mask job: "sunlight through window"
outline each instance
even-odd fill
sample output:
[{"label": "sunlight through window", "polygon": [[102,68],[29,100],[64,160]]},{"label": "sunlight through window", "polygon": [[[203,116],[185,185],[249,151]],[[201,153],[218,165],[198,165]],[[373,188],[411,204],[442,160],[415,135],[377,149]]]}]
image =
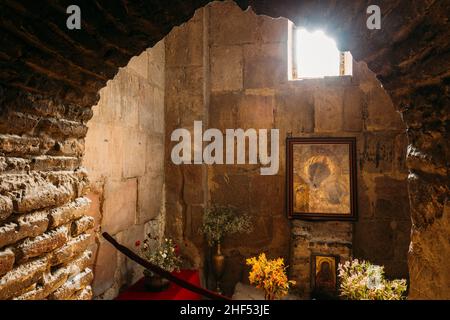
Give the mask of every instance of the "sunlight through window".
[{"label": "sunlight through window", "polygon": [[336,43],[333,39],[329,37],[321,30],[310,32],[302,28],[294,28],[293,37],[293,79],[324,78],[322,77],[352,75],[352,58],[350,52],[342,52],[338,50]]}]

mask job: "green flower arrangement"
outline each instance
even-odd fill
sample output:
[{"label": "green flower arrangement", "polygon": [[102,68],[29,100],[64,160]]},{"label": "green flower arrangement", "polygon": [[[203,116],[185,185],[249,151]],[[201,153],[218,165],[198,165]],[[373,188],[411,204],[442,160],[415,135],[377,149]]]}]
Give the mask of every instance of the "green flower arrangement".
[{"label": "green flower arrangement", "polygon": [[407,289],[406,280],[392,280],[392,281],[385,279],[384,267],[372,264],[366,261],[360,261],[357,259],[345,262],[344,264],[339,264],[338,268],[340,285],[340,296],[348,300],[402,300],[406,298],[405,294]]},{"label": "green flower arrangement", "polygon": [[[139,248],[139,252],[141,257],[163,269],[169,272],[179,271],[182,261],[178,251],[179,251],[178,246],[169,238],[165,238],[160,241],[156,238],[152,238],[149,233],[143,243],[142,247],[140,241],[136,241],[135,245]],[[152,272],[149,270],[145,270],[144,274],[152,275]]]},{"label": "green flower arrangement", "polygon": [[251,219],[247,214],[239,215],[237,209],[231,206],[226,206],[212,205],[206,209],[203,218],[203,224],[200,229],[200,231],[206,238],[210,247],[215,243],[221,242],[226,235],[230,235],[238,233],[250,233],[252,230]]}]

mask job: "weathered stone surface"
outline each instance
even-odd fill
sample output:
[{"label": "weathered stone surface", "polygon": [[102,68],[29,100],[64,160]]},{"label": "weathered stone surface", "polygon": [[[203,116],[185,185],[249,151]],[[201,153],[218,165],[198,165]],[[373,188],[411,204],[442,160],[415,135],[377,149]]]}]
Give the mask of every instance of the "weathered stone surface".
[{"label": "weathered stone surface", "polygon": [[60,207],[50,210],[49,214],[49,218],[50,222],[49,223],[50,228],[55,228],[62,225],[67,223],[72,220],[77,219],[81,217],[87,213],[90,207],[91,202],[87,197],[82,197],[76,199],[72,202]]},{"label": "weathered stone surface", "polygon": [[43,156],[33,157],[30,163],[30,168],[33,170],[45,171],[62,170],[75,170],[80,167],[81,161],[78,157],[61,157]]},{"label": "weathered stone surface", "polygon": [[230,91],[241,90],[243,87],[243,50],[241,46],[220,46],[218,47],[212,47],[210,52],[211,66],[211,91]]},{"label": "weathered stone surface", "polygon": [[[256,40],[257,18],[253,13],[244,12],[230,1],[228,1],[221,6],[217,6],[210,10],[210,21],[212,22],[210,26],[211,38],[212,44],[217,45],[230,45],[250,43]],[[233,24],[230,24],[229,17],[233,16]]]},{"label": "weathered stone surface", "polygon": [[41,235],[34,238],[29,238],[23,241],[17,245],[16,250],[16,254],[19,260],[23,262],[31,258],[36,257],[54,250],[64,245],[67,241],[68,233],[68,229],[65,225],[54,230]]},{"label": "weathered stone surface", "polygon": [[48,257],[43,257],[20,265],[7,273],[0,278],[0,299],[4,300],[12,297],[23,289],[28,287],[40,279],[47,267],[48,261]]},{"label": "weathered stone surface", "polygon": [[113,285],[114,281],[114,276],[117,266],[117,250],[108,243],[106,242],[101,242],[98,250],[97,257],[95,262],[94,277],[93,286],[94,294],[98,295],[104,292]]},{"label": "weathered stone surface", "polygon": [[23,137],[15,135],[0,135],[0,152],[4,153],[10,156],[15,156],[34,155],[39,153],[40,143],[40,139],[33,137]]},{"label": "weathered stone surface", "polygon": [[161,173],[156,176],[146,174],[146,175],[138,179],[138,215],[137,222],[141,224],[153,219],[159,215],[162,209],[163,201],[163,182],[164,178]]},{"label": "weathered stone surface", "polygon": [[85,268],[91,267],[93,261],[93,255],[91,251],[87,250],[86,250],[78,256],[68,263],[63,267],[68,274],[73,276],[77,274],[82,270],[87,269]]},{"label": "weathered stone surface", "polygon": [[83,193],[86,185],[85,176],[83,172],[79,171],[73,172],[62,172],[58,173],[54,172],[32,172],[29,174],[11,174],[3,175],[0,184],[0,191],[8,192],[16,197],[12,198],[14,206],[14,211],[20,213],[24,213],[35,210],[48,207],[61,205]]},{"label": "weathered stone surface", "polygon": [[[36,13],[35,19],[29,19],[18,6],[2,6],[5,18],[2,25],[9,33],[19,31],[22,37],[3,37],[2,52],[5,62],[0,75],[1,82],[8,85],[7,89],[0,86],[0,103],[11,105],[21,111],[21,107],[34,115],[62,117],[72,120],[89,119],[88,106],[95,104],[98,99],[97,92],[129,59],[157,41],[170,31],[172,27],[188,20],[195,10],[209,1],[169,3],[160,1],[161,9],[155,22],[153,11],[146,8],[140,1],[127,4],[127,15],[141,18],[131,23],[122,23],[120,27],[102,28],[103,21],[120,16],[120,11],[107,9],[101,12],[92,7],[87,8],[86,22],[100,32],[95,36],[76,37],[77,32],[69,36],[70,42],[45,28],[36,27],[44,21],[50,22],[60,16],[56,7],[40,3],[49,10],[34,10],[31,2],[23,5],[26,11],[31,10]],[[299,3],[295,1],[251,1],[252,9],[257,13],[276,17],[283,16],[312,29],[319,26],[334,35],[341,50],[351,50],[356,60],[365,60],[394,99],[395,106],[402,107],[407,124],[415,128],[423,125],[424,129],[409,134],[413,145],[433,156],[441,154],[442,159],[448,158],[446,151],[448,140],[441,134],[446,132],[445,118],[437,113],[422,113],[424,104],[432,106],[430,110],[445,110],[444,105],[448,105],[448,73],[449,67],[448,50],[447,3],[443,1],[415,1],[406,5],[396,2],[384,3],[383,12],[389,12],[383,18],[383,32],[373,32],[362,23],[366,18],[365,8],[368,3],[357,1],[350,5],[346,2],[334,2],[328,5],[321,2]],[[447,243],[448,225],[442,222],[442,218],[428,220],[429,211],[436,212],[443,204],[442,193],[449,181],[439,179],[431,189],[414,187],[417,193],[410,197],[415,201],[421,203],[420,192],[431,192],[424,196],[428,206],[419,206],[413,218],[413,223],[431,222],[426,228],[416,228],[411,247],[422,247],[411,252],[412,297],[448,298],[450,281],[447,276],[448,246],[440,244]],[[238,43],[252,42],[259,28],[252,20],[248,21],[238,7],[228,1],[226,9],[210,15],[212,41]],[[195,46],[188,50],[191,41],[180,42],[171,55],[173,63],[192,64],[195,55],[195,63],[202,64],[202,57],[198,53],[202,51],[203,36],[201,32],[195,32]],[[54,153],[74,152],[73,141],[64,146],[59,143],[53,143],[59,150]],[[48,50],[36,50],[43,42],[55,56],[48,60]],[[228,22],[234,10],[239,18],[236,25]],[[23,121],[20,130],[15,130],[12,123],[10,134],[32,126]],[[430,143],[430,138],[440,134],[439,143]],[[198,29],[205,24],[198,15],[196,19]],[[243,10],[250,2],[237,0]],[[443,261],[435,260],[434,257],[445,257]],[[147,27],[150,20],[153,27]]]},{"label": "weathered stone surface", "polygon": [[20,240],[26,237],[35,237],[43,233],[47,230],[49,222],[48,217],[48,211],[37,211],[32,213],[20,216],[15,220],[18,225],[18,233],[16,236],[16,241]]},{"label": "weathered stone surface", "polygon": [[332,90],[321,90],[316,92],[314,96],[315,112],[314,110],[315,119],[315,123],[314,127],[316,132],[322,133],[329,132],[340,132],[343,127],[343,94],[342,90],[336,89]]},{"label": "weathered stone surface", "polygon": [[10,271],[13,267],[15,261],[15,257],[14,252],[10,249],[3,249],[1,250],[0,251],[0,276],[2,276],[6,273]]},{"label": "weathered stone surface", "polygon": [[84,271],[69,279],[60,287],[48,297],[51,300],[64,300],[68,299],[76,292],[80,290],[91,282],[93,278],[93,274],[91,269],[87,268]]},{"label": "weathered stone surface", "polygon": [[15,297],[14,300],[44,300],[53,292],[67,281],[69,275],[67,269],[61,268],[52,273],[48,272],[44,273],[42,278],[36,286],[31,290]]},{"label": "weathered stone surface", "polygon": [[314,131],[314,96],[312,90],[303,90],[296,88],[292,90],[283,90],[277,91],[276,100],[275,127],[280,129],[280,138],[286,137],[288,130],[295,136]]},{"label": "weathered stone surface", "polygon": [[286,46],[283,44],[276,44],[250,44],[244,46],[244,88],[270,88],[281,84],[287,82],[286,76],[287,74],[287,60]]},{"label": "weathered stone surface", "polygon": [[7,218],[12,214],[13,210],[13,204],[12,200],[8,197],[1,195],[0,196],[0,221],[1,221]]},{"label": "weathered stone surface", "polygon": [[93,228],[94,226],[94,218],[89,216],[83,216],[83,217],[77,220],[72,222],[71,229],[71,235],[74,237],[79,235],[84,232]]},{"label": "weathered stone surface", "polygon": [[104,214],[102,224],[103,222],[103,230],[112,234],[119,232],[134,224],[136,216],[137,187],[137,183],[136,179],[127,179],[129,180],[114,182],[108,182],[105,186],[105,191],[104,195],[105,199],[102,210]]},{"label": "weathered stone surface", "polygon": [[[345,89],[343,101],[343,130],[348,131],[357,132],[362,131],[363,127],[363,118],[364,96],[362,90],[358,87],[350,87]],[[382,109],[386,108],[383,105]]]},{"label": "weathered stone surface", "polygon": [[16,242],[16,230],[19,226],[15,223],[5,223],[7,224],[3,224],[0,228],[0,248],[12,243]]},{"label": "weathered stone surface", "polygon": [[82,234],[75,238],[73,238],[69,241],[63,246],[53,252],[50,259],[50,263],[52,266],[61,264],[70,260],[74,257],[86,250],[90,243],[91,239],[91,234]]},{"label": "weathered stone surface", "polygon": [[[274,115],[275,109],[274,100],[274,96],[269,93],[268,95],[247,94],[242,97],[239,102],[237,113],[237,122],[238,128],[241,128],[245,130],[249,128],[258,129],[269,129],[273,127],[274,121]],[[221,106],[224,108],[229,108],[229,106]]]},{"label": "weathered stone surface", "polygon": [[70,298],[70,300],[91,300],[93,296],[93,294],[92,287],[88,285],[84,288],[75,292]]},{"label": "weathered stone surface", "polygon": [[[182,37],[176,36],[183,30],[180,28],[175,28],[171,34],[165,39],[166,43],[170,43],[173,45],[168,48],[166,47],[165,57],[166,55],[166,62],[168,66],[197,66],[202,65],[202,54],[203,42],[202,33],[203,23],[199,16],[198,18],[187,22],[183,27],[187,28],[192,31]],[[176,38],[176,41],[171,40]]]}]

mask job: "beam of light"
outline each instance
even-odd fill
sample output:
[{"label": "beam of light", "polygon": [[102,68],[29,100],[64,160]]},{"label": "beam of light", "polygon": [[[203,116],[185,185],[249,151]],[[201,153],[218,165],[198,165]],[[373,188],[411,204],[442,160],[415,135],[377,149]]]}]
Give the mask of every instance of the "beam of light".
[{"label": "beam of light", "polygon": [[325,76],[340,76],[340,52],[337,48],[335,41],[327,36],[321,31],[309,32],[304,29],[298,29],[296,36],[296,50],[297,56],[296,58],[298,74],[298,78],[321,78]]}]

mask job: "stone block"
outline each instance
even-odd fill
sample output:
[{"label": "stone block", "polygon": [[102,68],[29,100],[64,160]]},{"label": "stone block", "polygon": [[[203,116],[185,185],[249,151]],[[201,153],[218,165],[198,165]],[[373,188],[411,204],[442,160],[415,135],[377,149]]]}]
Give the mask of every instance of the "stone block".
[{"label": "stone block", "polygon": [[202,204],[204,200],[203,179],[204,176],[203,171],[203,166],[199,165],[184,165],[182,168],[184,179],[183,196],[183,200],[188,204]]},{"label": "stone block", "polygon": [[79,235],[84,232],[93,228],[94,226],[94,218],[89,216],[83,216],[83,217],[79,219],[72,222],[71,227],[71,235],[74,237]]},{"label": "stone block", "polygon": [[81,163],[81,159],[74,157],[63,157],[41,156],[33,157],[30,166],[32,170],[41,171],[64,170],[71,171],[75,170],[80,167]]},{"label": "stone block", "polygon": [[242,90],[243,86],[243,51],[242,46],[220,46],[216,47],[212,47],[210,52],[211,58],[211,91],[233,91]]},{"label": "stone block", "polygon": [[394,232],[390,225],[391,221],[379,221],[375,222],[367,220],[365,221],[358,221],[355,226],[355,234],[354,243],[358,243],[357,248],[355,245],[354,256],[369,260],[373,263],[377,263],[378,260],[391,260],[394,256],[395,241]]},{"label": "stone block", "polygon": [[16,242],[17,236],[17,231],[18,225],[15,223],[6,223],[1,226],[0,227],[0,248],[4,247],[5,246]]},{"label": "stone block", "polygon": [[15,261],[15,257],[14,253],[11,249],[7,248],[8,249],[4,249],[0,250],[0,277],[2,276],[11,270],[12,270]]},{"label": "stone block", "polygon": [[40,142],[39,138],[29,137],[23,137],[15,135],[6,135],[0,134],[0,152],[1,152],[10,156],[18,156],[35,155],[39,154],[40,150]]},{"label": "stone block", "polygon": [[90,206],[88,211],[86,214],[94,218],[94,223],[96,228],[100,226],[102,217],[101,211],[102,199],[101,200],[102,195],[102,191],[98,190],[97,191],[99,192],[91,192],[86,195],[86,197],[90,202]]},{"label": "stone block", "polygon": [[147,136],[146,151],[146,175],[151,175],[156,176],[162,174],[164,171],[164,147],[165,149],[164,141],[164,137],[161,135],[152,134]]},{"label": "stone block", "polygon": [[178,27],[176,27],[165,37],[166,47],[165,55],[166,59],[166,64],[168,67],[175,66],[201,66],[203,62],[203,25],[202,20],[192,20]]},{"label": "stone block", "polygon": [[23,241],[16,246],[16,255],[18,261],[25,261],[31,258],[36,257],[54,250],[61,247],[67,242],[68,238],[68,229],[65,225],[54,230],[41,235],[34,238],[29,238]]},{"label": "stone block", "polygon": [[149,58],[148,71],[148,80],[151,84],[156,86],[160,88],[164,88],[165,78],[165,44],[164,40],[159,41],[153,48],[147,50]]},{"label": "stone block", "polygon": [[81,270],[83,270],[89,267],[93,264],[93,256],[92,251],[88,250],[86,250],[64,266],[65,267],[62,267],[68,275],[76,275]]},{"label": "stone block", "polygon": [[268,16],[257,16],[258,22],[259,35],[264,43],[287,43],[288,25],[288,20],[284,18],[272,18]]},{"label": "stone block", "polygon": [[314,131],[314,96],[312,90],[307,90],[295,89],[293,90],[284,90],[278,91],[275,97],[276,112],[275,113],[275,127],[280,129],[280,138],[284,139],[289,131],[294,136],[298,136],[304,133],[309,133]]},{"label": "stone block", "polygon": [[26,214],[18,217],[19,218],[14,219],[18,226],[16,236],[16,241],[20,240],[27,237],[35,237],[42,234],[47,230],[49,223],[48,215],[48,211],[37,211],[30,214]]},{"label": "stone block", "polygon": [[387,92],[383,88],[379,87],[375,87],[367,93],[367,102],[368,116],[366,122],[366,126],[367,130],[374,131],[391,130],[395,129],[400,130],[404,130],[404,125],[402,122],[400,114],[396,111],[394,106]]},{"label": "stone block", "polygon": [[48,155],[58,156],[75,157],[82,157],[84,153],[85,149],[85,143],[84,139],[72,138],[68,138],[60,141],[54,141],[54,144],[51,149],[47,151]]},{"label": "stone block", "polygon": [[72,220],[77,219],[88,213],[91,203],[92,203],[90,199],[86,197],[81,197],[76,199],[72,202],[60,207],[55,208],[50,210],[48,215],[49,221],[49,228],[55,228],[62,225],[67,223]]},{"label": "stone block", "polygon": [[274,124],[275,101],[274,96],[270,95],[265,96],[246,94],[241,99],[239,102],[237,116],[237,122],[238,128],[241,128],[245,130],[249,128],[260,129],[271,129]]},{"label": "stone block", "polygon": [[102,177],[113,173],[113,166],[116,162],[116,158],[120,158],[121,162],[121,157],[114,156],[114,154],[110,152],[112,147],[111,143],[116,147],[119,140],[113,140],[112,129],[111,125],[97,122],[92,122],[93,120],[89,124],[89,130],[86,139],[86,144],[85,155],[83,158],[83,166],[89,170],[89,176],[91,181],[96,181],[101,180]]},{"label": "stone block", "polygon": [[148,53],[149,52],[145,51],[139,55],[132,58],[131,59],[126,67],[126,69],[131,71],[138,76],[144,79],[148,79],[149,76],[148,71],[148,66],[149,58]]},{"label": "stone block", "polygon": [[166,73],[167,80],[165,90],[168,92],[186,93],[195,94],[202,94],[203,90],[204,76],[204,72],[203,67],[199,66],[184,66],[182,67],[173,67],[167,68]]},{"label": "stone block", "polygon": [[136,217],[137,186],[137,179],[129,179],[124,181],[108,181],[105,185],[103,208],[102,213],[103,211],[102,231],[105,231],[114,234],[125,229],[134,224]]},{"label": "stone block", "polygon": [[375,205],[375,217],[381,219],[409,220],[410,216],[408,191],[407,180],[397,180],[384,175],[379,177],[375,178],[375,193],[377,197]]},{"label": "stone block", "polygon": [[209,127],[216,128],[225,132],[226,129],[232,129],[237,128],[237,113],[239,102],[241,98],[241,94],[233,93],[215,93],[211,94],[210,100],[209,119]]},{"label": "stone block", "polygon": [[81,122],[71,121],[63,119],[47,118],[41,118],[37,126],[36,130],[44,132],[52,137],[57,138],[71,137],[74,138],[85,138],[88,128]]},{"label": "stone block", "polygon": [[232,205],[238,208],[239,211],[243,213],[248,213],[250,208],[250,179],[248,176],[240,175],[227,176],[217,175],[210,178],[210,195],[212,203],[220,205]]},{"label": "stone block", "polygon": [[257,39],[257,17],[252,10],[243,11],[233,2],[229,1],[224,3],[218,3],[211,5],[209,9],[210,15],[210,37],[212,45],[231,45],[255,42]]},{"label": "stone block", "polygon": [[251,177],[250,184],[251,211],[254,216],[275,216],[284,214],[285,202],[285,195],[284,191],[285,187],[285,179],[281,176],[268,176],[256,175]]},{"label": "stone block", "polygon": [[363,129],[363,113],[364,95],[362,91],[357,87],[349,87],[344,90],[343,107],[343,131],[358,132]]},{"label": "stone block", "polygon": [[315,106],[315,132],[319,133],[326,132],[338,132],[342,130],[343,124],[343,93],[341,89],[329,89],[327,90],[322,90],[315,92],[314,96]]},{"label": "stone block", "polygon": [[149,174],[147,174],[142,177],[138,178],[138,213],[137,222],[141,224],[146,222],[157,217],[160,212],[163,202],[163,188],[164,178],[162,174],[154,176]]},{"label": "stone block", "polygon": [[362,170],[372,173],[388,173],[392,171],[395,157],[395,133],[372,133],[368,132],[364,134],[364,139],[362,153],[360,156],[360,166]]},{"label": "stone block", "polygon": [[50,300],[66,300],[70,298],[74,293],[82,289],[91,283],[93,278],[93,274],[91,269],[87,268],[84,271],[69,279],[60,287],[47,298]]},{"label": "stone block", "polygon": [[42,278],[44,272],[47,268],[48,264],[48,257],[44,257],[20,265],[18,266],[1,277],[0,278],[0,300],[5,300],[10,298],[14,296],[22,290],[28,287],[36,282]]},{"label": "stone block", "polygon": [[277,43],[273,44],[252,44],[244,46],[244,88],[248,89],[255,88],[272,88],[287,82],[287,60],[286,45]]},{"label": "stone block", "polygon": [[129,178],[136,177],[144,175],[145,171],[146,149],[146,136],[144,133],[138,132],[131,130],[126,130],[125,135],[122,137],[123,141],[124,150],[123,159],[123,178]]},{"label": "stone block", "polygon": [[95,264],[94,274],[93,289],[96,296],[100,295],[112,286],[114,282],[114,275],[117,268],[117,250],[110,244],[106,242],[102,241],[100,244],[97,254],[97,258]]},{"label": "stone block", "polygon": [[93,296],[93,294],[92,287],[88,285],[82,289],[75,292],[69,299],[70,300],[91,300]]},{"label": "stone block", "polygon": [[149,134],[156,133],[160,134],[163,133],[164,127],[164,89],[155,88],[151,86],[146,84],[142,84],[141,91],[140,89],[138,98],[139,118],[139,129]]},{"label": "stone block", "polygon": [[63,263],[67,262],[87,249],[91,242],[92,236],[89,234],[85,233],[80,235],[75,238],[70,239],[65,245],[58,249],[53,252],[50,258],[50,264],[53,266]]},{"label": "stone block", "polygon": [[0,221],[1,221],[7,218],[12,214],[13,210],[13,203],[11,199],[10,198],[6,196],[0,195]]},{"label": "stone block", "polygon": [[192,127],[195,120],[202,120],[204,116],[203,94],[184,92],[180,94],[176,94],[169,92],[166,95],[166,111],[165,122],[166,132],[170,132],[177,128],[184,128],[188,129]]}]

